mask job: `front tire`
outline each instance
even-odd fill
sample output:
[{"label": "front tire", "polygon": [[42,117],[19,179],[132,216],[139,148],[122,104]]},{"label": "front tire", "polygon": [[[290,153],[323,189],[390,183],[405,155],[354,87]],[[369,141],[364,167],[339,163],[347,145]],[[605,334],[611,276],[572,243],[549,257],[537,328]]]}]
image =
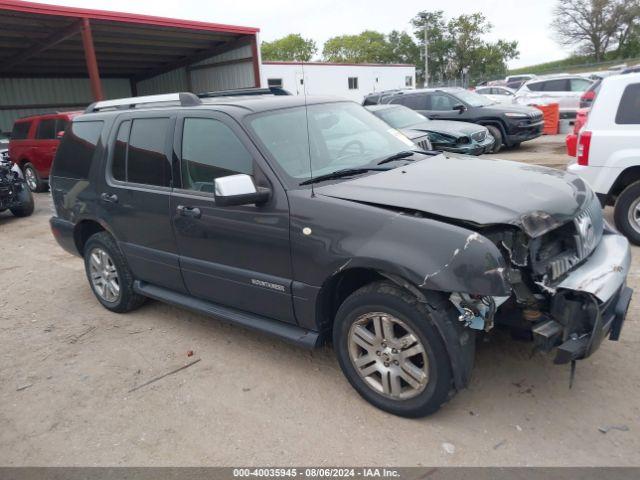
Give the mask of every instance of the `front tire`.
[{"label": "front tire", "polygon": [[133,287],[134,279],[124,256],[111,235],[106,232],[100,232],[90,237],[84,248],[85,269],[89,283],[98,301],[108,310],[118,313],[125,313],[136,309],[144,303],[145,297],[135,293]]},{"label": "front tire", "polygon": [[617,229],[627,237],[630,241],[636,245],[640,245],[640,180],[626,187],[618,197],[615,204],[614,211],[614,219]]},{"label": "front tire", "polygon": [[18,193],[18,197],[21,204],[19,207],[15,207],[10,209],[13,215],[17,217],[25,217],[29,216],[33,214],[35,208],[33,195],[26,185],[22,184],[22,190]]},{"label": "front tire", "polygon": [[443,341],[434,324],[430,307],[421,303],[413,296],[392,283],[384,281],[373,283],[361,288],[346,299],[337,312],[333,332],[333,343],[339,363],[347,379],[363,398],[380,409],[399,416],[414,418],[426,416],[435,412],[449,399],[453,391],[451,364]]},{"label": "front tire", "polygon": [[30,163],[26,163],[23,168],[23,172],[26,184],[32,192],[37,193],[43,192],[47,190],[48,184],[42,180],[35,167]]},{"label": "front tire", "polygon": [[492,149],[490,153],[497,153],[501,150],[502,146],[503,140],[502,134],[499,128],[491,125],[486,125],[486,127],[494,138],[495,141]]}]

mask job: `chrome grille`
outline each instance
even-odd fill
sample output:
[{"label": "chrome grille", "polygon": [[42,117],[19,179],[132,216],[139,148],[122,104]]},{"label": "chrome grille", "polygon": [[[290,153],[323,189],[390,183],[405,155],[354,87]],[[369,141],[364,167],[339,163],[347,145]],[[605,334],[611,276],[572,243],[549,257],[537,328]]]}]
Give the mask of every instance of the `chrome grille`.
[{"label": "chrome grille", "polygon": [[487,132],[485,129],[484,131],[480,131],[472,134],[471,136],[475,142],[481,142],[485,140]]},{"label": "chrome grille", "polygon": [[423,150],[428,151],[432,150],[433,148],[429,139],[428,136],[425,136],[415,140],[414,142],[419,148]]},{"label": "chrome grille", "polygon": [[599,201],[594,194],[593,198],[589,205],[577,215],[573,221],[575,232],[575,250],[567,253],[549,262],[548,267],[549,276],[551,280],[555,280],[566,273],[589,256],[597,246],[602,238],[604,223],[602,209]]}]

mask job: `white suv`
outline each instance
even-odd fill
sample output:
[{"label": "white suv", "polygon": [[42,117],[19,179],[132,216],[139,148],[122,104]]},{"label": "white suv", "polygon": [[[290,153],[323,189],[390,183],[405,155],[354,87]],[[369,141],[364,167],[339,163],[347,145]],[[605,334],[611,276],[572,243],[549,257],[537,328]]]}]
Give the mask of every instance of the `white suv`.
[{"label": "white suv", "polygon": [[613,76],[603,79],[599,93],[594,102],[586,123],[579,133],[578,141],[577,158],[567,169],[585,179],[598,195],[603,205],[615,205],[614,217],[617,228],[634,243],[640,245],[640,73]]},{"label": "white suv", "polygon": [[580,98],[584,91],[585,91],[594,83],[590,80],[578,75],[557,75],[559,76],[539,77],[528,81],[515,93],[515,103],[528,105],[535,104],[559,103],[560,112],[574,112],[579,108]]}]

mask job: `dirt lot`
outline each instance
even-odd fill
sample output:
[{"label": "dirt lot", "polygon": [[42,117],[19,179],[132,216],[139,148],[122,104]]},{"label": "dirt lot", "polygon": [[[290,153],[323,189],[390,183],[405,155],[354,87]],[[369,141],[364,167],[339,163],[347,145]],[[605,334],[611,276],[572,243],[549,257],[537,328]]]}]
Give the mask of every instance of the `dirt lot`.
[{"label": "dirt lot", "polygon": [[[0,263],[0,465],[124,465],[147,466],[223,465],[520,465],[640,465],[640,340],[639,301],[635,298],[620,343],[606,342],[594,356],[578,364],[575,388],[568,389],[569,368],[553,366],[551,356],[530,355],[530,347],[497,333],[479,344],[473,383],[433,417],[420,420],[399,419],[375,409],[359,398],[343,377],[330,348],[311,352],[154,301],[130,315],[110,314],[94,299],[85,277],[82,261],[59,249],[47,227],[51,211],[49,194],[38,194],[36,215],[21,220],[0,213],[0,241],[3,247]],[[545,137],[498,156],[556,166],[566,163],[560,137]],[[188,368],[135,391],[130,389],[197,358],[202,360]],[[633,259],[630,286],[639,289],[639,258]],[[597,428],[614,425],[629,428],[601,433]]]}]

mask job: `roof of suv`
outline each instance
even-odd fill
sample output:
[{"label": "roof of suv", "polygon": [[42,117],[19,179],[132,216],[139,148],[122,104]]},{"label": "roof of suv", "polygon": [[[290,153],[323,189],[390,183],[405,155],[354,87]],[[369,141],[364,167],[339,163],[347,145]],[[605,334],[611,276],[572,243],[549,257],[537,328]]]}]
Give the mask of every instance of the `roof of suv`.
[{"label": "roof of suv", "polygon": [[321,96],[309,96],[279,95],[267,95],[227,96],[206,98],[201,98],[201,104],[192,106],[169,105],[157,106],[150,106],[146,107],[142,105],[137,108],[127,109],[112,109],[86,113],[84,116],[104,115],[106,114],[117,115],[125,112],[154,110],[155,111],[182,109],[209,109],[215,106],[224,107],[225,111],[230,109],[244,111],[245,115],[267,111],[288,108],[301,107],[307,105],[340,102],[352,102],[339,97]]}]

